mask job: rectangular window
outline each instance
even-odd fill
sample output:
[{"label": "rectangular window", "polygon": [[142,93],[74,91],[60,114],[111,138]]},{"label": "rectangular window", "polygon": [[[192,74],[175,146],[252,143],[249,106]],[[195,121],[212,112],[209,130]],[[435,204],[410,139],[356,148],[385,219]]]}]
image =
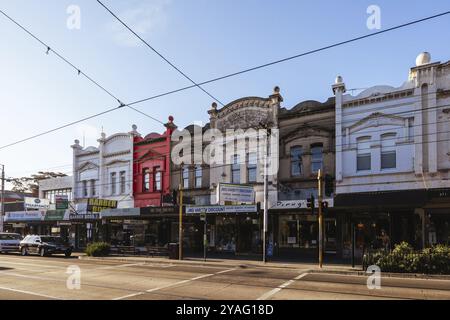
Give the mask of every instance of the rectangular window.
[{"label": "rectangular window", "polygon": [[319,172],[317,171],[320,169],[322,169],[323,165],[323,146],[321,145],[313,145],[315,146],[311,146],[311,169],[313,173]]},{"label": "rectangular window", "polygon": [[247,166],[247,172],[248,182],[251,183],[255,183],[257,180],[257,154],[254,152],[247,154],[248,161]]},{"label": "rectangular window", "polygon": [[113,172],[111,173],[110,174],[110,178],[111,190],[111,194],[114,195],[116,194],[116,174],[117,173]]},{"label": "rectangular window", "polygon": [[195,169],[195,184],[196,188],[201,188],[202,186],[202,168],[199,164]]},{"label": "rectangular window", "polygon": [[357,139],[357,171],[371,170],[371,149],[370,147],[371,137],[362,137]]},{"label": "rectangular window", "polygon": [[184,189],[188,189],[189,187],[189,170],[188,168],[184,168],[183,171],[183,187]]},{"label": "rectangular window", "polygon": [[291,169],[291,177],[300,176],[302,172],[302,147],[298,146],[295,146],[290,149]]},{"label": "rectangular window", "polygon": [[233,159],[232,168],[232,183],[240,184],[240,164],[239,155],[234,155]]},{"label": "rectangular window", "polygon": [[143,171],[143,191],[149,191],[150,189],[150,172],[148,168],[144,168]]},{"label": "rectangular window", "polygon": [[121,171],[120,174],[120,192],[121,194],[125,194],[126,190],[126,173],[125,171]]},{"label": "rectangular window", "polygon": [[91,190],[91,196],[96,196],[96,186],[95,181],[93,178],[90,182]]},{"label": "rectangular window", "polygon": [[395,144],[396,134],[394,133],[389,133],[381,135],[381,169],[389,169],[396,168],[396,155]]},{"label": "rectangular window", "polygon": [[154,170],[154,190],[157,191],[161,191],[161,171],[159,171],[159,167],[155,167]]},{"label": "rectangular window", "polygon": [[88,197],[88,191],[87,182],[85,179],[83,182],[82,180],[83,196],[84,197]]}]

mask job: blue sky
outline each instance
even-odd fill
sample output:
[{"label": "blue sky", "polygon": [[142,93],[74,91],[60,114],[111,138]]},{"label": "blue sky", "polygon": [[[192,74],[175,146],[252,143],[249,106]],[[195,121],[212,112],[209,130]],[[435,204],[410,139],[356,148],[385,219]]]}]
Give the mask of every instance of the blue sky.
[{"label": "blue sky", "polygon": [[[134,28],[157,49],[192,78],[198,82],[372,32],[366,25],[368,6],[374,4],[380,6],[382,29],[450,9],[450,1],[359,1],[241,0],[137,0],[121,1],[103,0],[107,5]],[[289,108],[304,100],[325,100],[332,94],[331,85],[338,74],[342,75],[348,88],[362,88],[380,84],[399,86],[407,79],[408,71],[421,51],[430,51],[433,61],[450,61],[447,33],[450,28],[450,15],[438,19],[211,84],[204,87],[225,104],[243,96],[269,96],[275,84],[280,86],[284,101],[283,106]],[[98,4],[91,0],[47,0],[43,1],[0,0],[0,8],[26,27],[125,102],[129,102],[191,84],[135,39]],[[46,56],[44,47],[0,15],[0,146],[117,105],[115,101],[50,53]],[[21,176],[48,169],[70,173],[72,157],[70,146],[75,139],[85,140],[86,145],[95,144],[102,128],[108,134],[130,130],[134,123],[142,134],[163,130],[162,125],[129,109],[124,109],[0,151],[0,163],[6,164],[7,176]],[[169,115],[173,115],[178,126],[183,127],[195,121],[208,122],[207,111],[213,100],[194,87],[189,90],[137,105],[139,109],[165,122]],[[71,30],[66,27],[68,5],[78,5],[81,10],[81,30]]]}]

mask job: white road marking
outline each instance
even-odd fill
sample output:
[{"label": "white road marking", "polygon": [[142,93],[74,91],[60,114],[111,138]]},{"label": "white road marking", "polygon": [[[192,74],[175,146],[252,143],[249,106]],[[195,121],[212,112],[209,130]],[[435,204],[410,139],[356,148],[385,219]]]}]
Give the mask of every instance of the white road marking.
[{"label": "white road marking", "polygon": [[42,264],[23,263],[16,262],[4,261],[3,261],[2,259],[1,263],[3,264],[10,265],[21,265],[33,267],[41,267],[55,269],[66,269],[66,267],[50,265]]},{"label": "white road marking", "polygon": [[163,286],[151,289],[141,292],[139,292],[119,297],[112,299],[113,300],[120,300],[137,296],[142,295],[146,293],[149,293],[160,290],[179,285],[187,283],[193,281],[213,276],[218,274],[222,274],[228,272],[236,270],[236,268],[231,268],[233,269],[228,269],[220,271],[215,273],[207,274],[180,281]]},{"label": "white road marking", "polygon": [[288,281],[273,289],[267,292],[258,298],[257,300],[266,300],[274,295],[283,289],[295,282],[295,280],[298,280],[302,278],[308,274],[309,273],[303,273],[293,279]]},{"label": "white road marking", "polygon": [[62,300],[64,299],[60,298],[43,294],[41,294],[29,291],[16,289],[0,286],[0,290],[10,291],[20,293],[32,295],[41,297],[53,299],[58,300]]}]

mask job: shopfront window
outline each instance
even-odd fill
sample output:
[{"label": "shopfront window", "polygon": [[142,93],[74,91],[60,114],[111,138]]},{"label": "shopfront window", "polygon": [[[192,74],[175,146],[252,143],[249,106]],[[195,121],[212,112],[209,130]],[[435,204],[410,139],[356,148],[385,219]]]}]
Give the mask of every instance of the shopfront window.
[{"label": "shopfront window", "polygon": [[232,252],[232,253],[236,252],[236,217],[230,217],[227,216],[223,217],[216,217],[216,250],[220,252]]},{"label": "shopfront window", "polygon": [[279,226],[279,244],[280,248],[316,248],[318,245],[317,238],[318,240],[318,226],[317,217],[309,215],[302,216],[298,215],[299,216],[286,216],[280,217]]}]

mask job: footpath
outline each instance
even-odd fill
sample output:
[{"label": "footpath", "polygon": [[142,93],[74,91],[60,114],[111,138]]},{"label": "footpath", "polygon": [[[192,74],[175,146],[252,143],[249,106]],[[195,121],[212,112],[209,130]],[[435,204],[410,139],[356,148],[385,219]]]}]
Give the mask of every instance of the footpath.
[{"label": "footpath", "polygon": [[[237,268],[259,268],[282,269],[287,269],[299,271],[305,273],[318,273],[335,274],[359,276],[369,276],[370,274],[365,272],[359,265],[354,268],[350,265],[338,264],[324,264],[320,269],[317,263],[301,262],[297,262],[269,261],[265,263],[261,261],[242,259],[231,259],[207,258],[205,262],[203,258],[187,257],[181,260],[170,259],[166,257],[129,256],[121,256],[117,255],[104,257],[90,257],[82,253],[77,256],[83,260],[121,262],[125,263],[160,264],[168,264],[186,266],[205,266],[214,267]],[[450,275],[430,275],[418,274],[396,273],[382,273],[382,276],[387,277],[409,278],[416,279],[435,279],[450,280]]]}]

